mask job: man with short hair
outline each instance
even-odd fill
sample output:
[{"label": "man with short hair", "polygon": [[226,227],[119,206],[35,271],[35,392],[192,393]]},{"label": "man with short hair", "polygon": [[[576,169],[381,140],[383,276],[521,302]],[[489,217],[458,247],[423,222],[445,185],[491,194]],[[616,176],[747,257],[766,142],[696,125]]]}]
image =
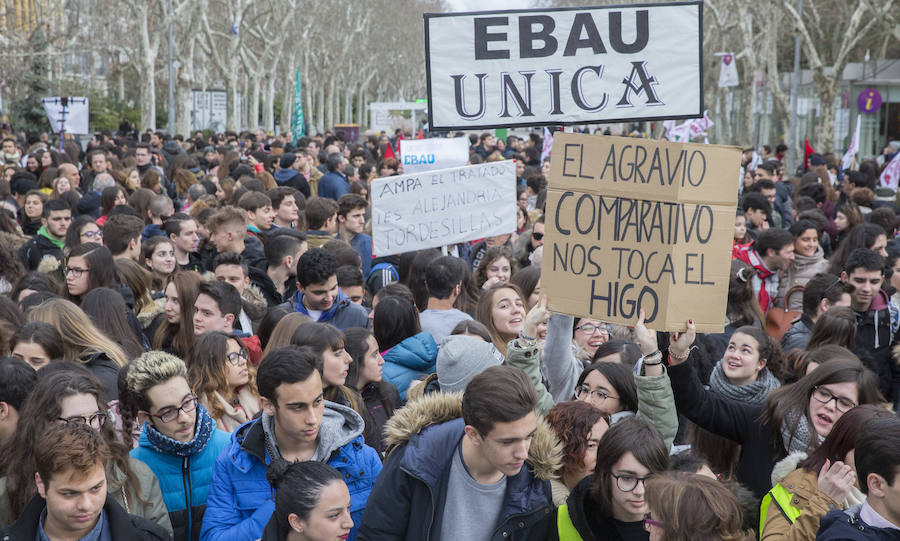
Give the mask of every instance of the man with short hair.
[{"label": "man with short hair", "polygon": [[327,198],[337,201],[343,195],[349,192],[349,183],[344,172],[346,163],[343,155],[339,152],[333,152],[328,154],[326,161],[326,165],[328,172],[324,174],[318,183],[318,197]]},{"label": "man with short hair", "polygon": [[794,260],[794,239],[792,234],[782,229],[767,229],[761,233],[755,242],[747,245],[735,245],[732,256],[752,266],[755,270],[752,280],[754,293],[764,314],[772,307],[777,296],[779,281],[778,271],[786,271]]},{"label": "man with short hair", "polygon": [[141,240],[145,242],[154,236],[159,236],[166,237],[166,234],[162,227],[164,219],[168,218],[174,214],[174,202],[166,195],[159,194],[152,197],[149,203],[147,212],[151,222],[143,229]]},{"label": "man with short hair", "polygon": [[116,214],[109,217],[103,227],[103,241],[114,258],[129,258],[139,262],[140,261],[142,241],[141,240],[145,222],[138,217],[125,214]]},{"label": "man with short hair", "polygon": [[198,289],[198,294],[195,302],[193,320],[194,334],[198,335],[211,331],[233,332],[235,321],[238,317],[242,307],[240,295],[235,287],[223,281],[216,280],[201,283]]},{"label": "man with short hair", "polygon": [[23,154],[16,144],[15,137],[7,136],[2,139],[2,155],[2,164],[20,166],[20,162]]},{"label": "man with short hair", "polygon": [[363,275],[368,275],[371,268],[372,254],[372,237],[364,233],[366,221],[366,212],[368,208],[368,201],[359,194],[346,193],[338,199],[338,221],[339,227],[338,238],[350,244],[360,255]]},{"label": "man with short hair", "polygon": [[818,273],[805,284],[802,295],[802,314],[799,320],[793,323],[781,340],[782,350],[786,353],[793,349],[805,350],[811,336],[814,325],[820,316],[833,306],[842,306],[849,307],[851,302],[851,293],[854,287],[842,281],[840,277],[826,273]]},{"label": "man with short hair", "polygon": [[740,207],[743,209],[746,220],[747,233],[752,240],[755,240],[761,232],[767,230],[769,227],[768,217],[772,211],[771,205],[765,197],[760,192],[747,192],[742,198]]},{"label": "man with short hair", "polygon": [[310,347],[287,346],[274,349],[261,362],[257,371],[257,382],[263,412],[260,418],[242,425],[232,434],[229,446],[222,452],[216,462],[201,537],[202,541],[248,540],[259,538],[273,514],[274,500],[266,474],[268,464],[278,458],[290,461],[316,461],[329,464],[340,472],[350,492],[350,504],[354,527],[348,539],[353,540],[368,498],[382,467],[379,455],[364,443],[362,435],[365,423],[354,409],[324,400],[322,378],[316,367],[319,358]]},{"label": "man with short hair", "polygon": [[210,217],[207,223],[207,227],[210,233],[210,242],[215,246],[217,253],[232,252],[240,253],[247,265],[257,267],[261,269],[265,269],[265,257],[262,244],[256,239],[251,237],[246,237],[246,232],[248,220],[247,213],[242,209],[231,206],[225,206]]},{"label": "man with short hair", "polygon": [[267,262],[266,272],[253,268],[249,268],[251,281],[260,291],[270,307],[287,302],[296,294],[296,264],[298,259],[308,248],[305,234],[291,230],[276,230],[279,234],[271,235],[264,246]]},{"label": "man with short hair", "polygon": [[37,470],[34,475],[37,492],[14,523],[2,530],[2,538],[11,541],[126,540],[133,541],[160,541],[170,539],[170,534],[157,524],[144,518],[128,514],[108,492],[105,465],[113,457],[109,447],[99,431],[80,423],[54,423],[49,424],[45,430],[37,435],[33,451]]},{"label": "man with short hair", "polygon": [[229,442],[230,434],[217,428],[215,421],[193,393],[187,381],[187,369],[183,361],[172,355],[159,351],[149,351],[131,362],[125,379],[133,400],[139,409],[138,418],[143,424],[138,447],[131,451],[131,456],[145,463],[157,477],[174,531],[174,539],[195,541],[199,539],[207,497],[212,479],[212,470],[219,453]]},{"label": "man with short hair", "polygon": [[261,321],[266,314],[268,306],[261,292],[251,284],[249,269],[240,255],[234,252],[226,252],[216,255],[213,261],[213,270],[216,280],[231,284],[238,292],[242,301],[242,306],[239,316],[235,321],[234,327],[246,333],[253,334]]},{"label": "man with short hair", "polygon": [[543,437],[536,437],[536,433],[549,430],[544,424],[539,425],[536,416],[537,392],[525,372],[510,366],[492,366],[470,379],[461,400],[448,394],[442,401],[417,399],[395,414],[397,432],[393,438],[400,445],[391,452],[368,503],[360,530],[360,540],[491,539],[546,540],[555,536],[556,523],[548,474],[559,461]]},{"label": "man with short hair", "polygon": [[247,226],[247,231],[249,235],[261,240],[261,235],[267,232],[271,229],[275,215],[270,198],[262,192],[250,191],[241,196],[238,202],[238,206],[247,212],[249,222]]},{"label": "man with short hair", "polygon": [[0,446],[4,445],[11,440],[15,432],[22,404],[35,387],[37,378],[35,369],[25,361],[19,358],[3,357],[0,360]]},{"label": "man with short hair", "polygon": [[758,165],[754,173],[754,178],[756,183],[763,179],[767,179],[774,183],[776,190],[776,198],[772,209],[780,214],[782,223],[782,227],[787,228],[793,223],[793,208],[791,198],[791,188],[782,181],[779,177],[779,171],[782,166],[780,162],[776,160],[768,160]]},{"label": "man with short hair", "polygon": [[863,502],[844,510],[832,509],[822,518],[816,539],[820,541],[859,540],[900,540],[900,420],[895,417],[883,417],[868,421],[856,441],[853,454],[857,483],[865,497]]},{"label": "man with short hair", "polygon": [[61,266],[63,259],[62,250],[65,244],[65,237],[72,219],[72,212],[68,203],[61,199],[53,199],[46,202],[43,206],[41,222],[41,227],[33,237],[22,245],[17,253],[28,271],[35,271],[43,261],[47,271],[51,271]]},{"label": "man with short hair", "polygon": [[876,252],[863,248],[857,248],[850,253],[844,266],[841,278],[854,287],[850,305],[856,314],[857,322],[856,344],[854,350],[864,364],[874,371],[878,378],[878,387],[884,397],[893,405],[897,405],[900,394],[900,367],[892,356],[892,350],[900,341],[898,330],[900,326],[900,308],[891,301],[888,295],[881,287],[884,277],[884,259]]},{"label": "man with short hair", "polygon": [[420,321],[422,330],[431,334],[438,345],[444,338],[450,335],[454,327],[462,321],[471,320],[471,316],[455,308],[454,304],[462,287],[462,278],[454,270],[453,256],[441,256],[430,262],[425,269],[425,281],[428,292],[427,308],[420,315]]},{"label": "man with short hair", "polygon": [[301,205],[305,206],[305,197],[296,190],[286,186],[280,186],[267,191],[266,195],[270,198],[275,215],[273,222],[273,227],[284,228],[294,228],[299,218],[299,213]]},{"label": "man with short hair", "polygon": [[279,187],[290,187],[304,194],[307,198],[311,196],[310,188],[308,180],[304,177],[300,171],[304,162],[304,157],[298,154],[287,152],[282,155],[279,161],[279,168],[273,175],[275,180]]},{"label": "man with short hair", "polygon": [[368,327],[368,316],[365,308],[350,301],[338,288],[336,273],[338,265],[334,256],[322,248],[311,248],[298,258],[296,275],[298,293],[290,302],[290,306],[296,311],[309,316],[314,321],[330,323],[342,330],[351,327]]},{"label": "man with short hair", "polygon": [[311,248],[317,248],[322,246],[329,241],[335,238],[338,226],[338,220],[337,215],[339,208],[337,203],[331,199],[320,197],[312,197],[306,202],[305,214],[308,228],[307,235],[308,243]]},{"label": "man with short hair", "polygon": [[363,275],[358,267],[351,265],[343,265],[337,268],[336,276],[340,292],[348,297],[352,303],[363,305],[365,298],[365,291]]},{"label": "man with short hair", "polygon": [[81,193],[80,184],[81,180],[81,176],[77,166],[70,163],[63,163],[58,166],[58,176],[67,178],[70,182],[71,188]]}]

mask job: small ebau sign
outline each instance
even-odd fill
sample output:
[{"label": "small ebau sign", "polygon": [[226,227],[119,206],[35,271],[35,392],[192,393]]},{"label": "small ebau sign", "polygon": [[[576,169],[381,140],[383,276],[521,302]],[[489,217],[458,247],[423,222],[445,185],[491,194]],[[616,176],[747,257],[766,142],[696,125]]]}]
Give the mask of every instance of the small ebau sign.
[{"label": "small ebau sign", "polygon": [[424,14],[429,125],[436,130],[575,124],[701,117],[703,110],[702,77],[702,1],[663,4],[454,13]]},{"label": "small ebau sign", "polygon": [[560,133],[554,139],[546,212],[546,232],[542,265],[542,289],[548,296],[551,310],[619,324],[633,324],[643,308],[649,329],[683,331],[687,320],[692,318],[698,332],[722,332],[725,320],[736,198],[733,181],[739,171],[741,150],[735,147],[654,141],[644,139]]}]

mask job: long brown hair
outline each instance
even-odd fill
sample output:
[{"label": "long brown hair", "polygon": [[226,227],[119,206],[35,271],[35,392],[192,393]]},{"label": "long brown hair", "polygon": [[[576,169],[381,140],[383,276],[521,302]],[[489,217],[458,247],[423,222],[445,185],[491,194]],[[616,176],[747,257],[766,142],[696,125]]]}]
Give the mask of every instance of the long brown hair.
[{"label": "long brown hair", "polygon": [[881,417],[894,417],[893,413],[884,407],[868,404],[855,407],[840,417],[835,423],[831,431],[820,446],[797,466],[818,474],[827,459],[833,462],[846,461],[846,455],[855,448],[857,438],[864,433],[865,426],[869,421]]},{"label": "long brown hair", "polygon": [[502,289],[509,289],[514,291],[523,303],[523,312],[528,310],[526,300],[518,286],[509,282],[502,282],[490,287],[489,289],[483,292],[476,307],[476,315],[475,319],[485,325],[489,330],[491,334],[494,346],[505,356],[507,352],[507,342],[501,337],[494,324],[492,317],[493,299],[497,292]]},{"label": "long brown hair", "polygon": [[740,541],[754,539],[750,533],[742,530],[742,508],[734,494],[720,482],[698,474],[668,471],[654,475],[647,481],[646,494],[652,520],[661,523],[661,527],[664,531],[663,538],[667,541]]},{"label": "long brown hair", "polygon": [[173,335],[172,346],[176,355],[182,357],[186,355],[194,339],[192,319],[194,310],[194,304],[198,295],[198,289],[203,280],[199,274],[193,271],[177,271],[167,278],[166,288],[170,282],[174,284],[177,292],[181,318],[179,323],[175,324],[169,323],[163,314],[163,321],[154,335],[152,345],[154,349],[161,349],[164,341],[169,334]]},{"label": "long brown hair", "polygon": [[[220,419],[225,416],[225,411],[220,402],[214,398],[216,391],[227,401],[231,401],[234,394],[227,384],[227,368],[226,364],[227,346],[229,340],[234,340],[241,348],[245,348],[243,341],[236,334],[217,331],[209,331],[196,337],[187,357],[188,373],[188,379],[192,389],[197,396],[205,396],[208,402],[207,406],[213,419]],[[255,371],[248,361],[249,381],[245,386],[258,398],[255,381]]]},{"label": "long brown hair", "polygon": [[107,336],[94,325],[84,311],[73,303],[64,299],[55,298],[46,300],[39,305],[30,309],[27,315],[28,321],[41,321],[53,325],[60,333],[63,339],[63,348],[66,359],[86,363],[85,357],[96,354],[104,354],[119,367],[123,366],[129,361],[123,350],[112,338]]}]

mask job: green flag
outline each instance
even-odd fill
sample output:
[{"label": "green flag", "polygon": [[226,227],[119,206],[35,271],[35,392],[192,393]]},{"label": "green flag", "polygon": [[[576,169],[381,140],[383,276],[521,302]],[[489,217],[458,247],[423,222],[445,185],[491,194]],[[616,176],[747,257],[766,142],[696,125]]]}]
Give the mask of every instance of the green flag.
[{"label": "green flag", "polygon": [[300,70],[299,67],[296,71],[296,80],[293,111],[291,133],[292,131],[292,143],[296,145],[300,137],[305,136],[305,123],[303,114],[301,88],[301,81]]}]

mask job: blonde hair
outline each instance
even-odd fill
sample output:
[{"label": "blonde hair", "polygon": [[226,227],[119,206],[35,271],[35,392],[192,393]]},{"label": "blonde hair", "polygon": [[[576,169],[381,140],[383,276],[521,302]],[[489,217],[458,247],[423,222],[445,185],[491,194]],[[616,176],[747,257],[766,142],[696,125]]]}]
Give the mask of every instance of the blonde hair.
[{"label": "blonde hair", "polygon": [[86,363],[82,358],[87,355],[98,354],[105,354],[121,368],[128,362],[125,353],[119,345],[99,330],[79,307],[73,303],[64,299],[57,298],[47,300],[27,312],[28,321],[42,321],[55,327],[64,339],[62,343],[65,359]]},{"label": "blonde hair", "polygon": [[141,408],[149,410],[148,400],[146,396],[146,391],[175,377],[181,376],[187,380],[187,368],[184,362],[176,356],[160,351],[154,350],[143,354],[130,363],[126,377],[126,381],[128,388],[135,396]]}]

